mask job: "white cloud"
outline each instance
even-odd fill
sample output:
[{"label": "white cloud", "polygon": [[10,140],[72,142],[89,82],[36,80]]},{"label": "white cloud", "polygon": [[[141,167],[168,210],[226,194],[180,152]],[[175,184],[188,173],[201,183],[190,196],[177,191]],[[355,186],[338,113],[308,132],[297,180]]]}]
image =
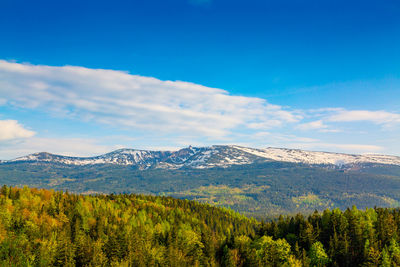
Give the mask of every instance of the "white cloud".
[{"label": "white cloud", "polygon": [[291,146],[303,149],[315,150],[330,151],[338,152],[355,153],[376,153],[384,150],[384,148],[380,146],[375,145],[361,144],[345,144],[329,143],[317,142],[313,143],[311,142],[309,143],[295,143],[291,144]]},{"label": "white cloud", "polygon": [[[274,133],[268,132],[258,132],[248,136],[244,136],[240,139],[249,140],[248,144],[252,147],[256,147],[263,148],[268,146],[277,147],[287,147],[287,144],[295,143],[300,142],[298,143],[319,142],[319,140],[314,138],[306,137],[302,136],[298,136],[291,134]],[[254,140],[256,142],[250,142]],[[296,148],[295,146],[290,148]]]},{"label": "white cloud", "polygon": [[336,133],[341,131],[338,129],[332,129],[321,120],[315,120],[317,121],[313,121],[305,123],[300,124],[295,127],[298,129],[304,131],[317,131],[323,133]]},{"label": "white cloud", "polygon": [[385,111],[379,111],[357,110],[342,110],[328,117],[327,120],[337,122],[343,122],[364,121],[368,121],[377,124],[381,124],[392,125],[400,123],[400,114],[392,113]]},{"label": "white cloud", "polygon": [[31,137],[36,134],[33,131],[26,129],[20,124],[15,120],[0,120],[0,141],[6,141],[16,139],[27,138]]},{"label": "white cloud", "polygon": [[278,127],[282,125],[282,121],[278,120],[269,120],[271,121],[255,123],[250,123],[248,124],[248,128],[255,129],[266,129]]},{"label": "white cloud", "polygon": [[319,120],[310,122],[306,123],[300,124],[298,126],[299,129],[304,130],[312,130],[319,129],[317,130],[324,129],[328,128],[328,126],[324,124],[322,120]]},{"label": "white cloud", "polygon": [[0,95],[7,98],[7,102],[12,105],[27,108],[36,108],[55,114],[120,126],[130,129],[139,129],[160,134],[173,133],[188,134],[216,138],[226,137],[236,128],[258,129],[276,127],[299,121],[303,117],[294,111],[285,109],[280,106],[270,104],[264,99],[253,97],[234,96],[223,90],[180,81],[162,81],[155,78],[139,76],[120,71],[87,68],[70,66],[58,67],[14,63],[0,60]]},{"label": "white cloud", "polygon": [[[392,134],[396,135],[397,128],[389,126],[400,125],[400,114],[387,111],[351,110],[336,107],[302,110],[272,104],[261,98],[232,95],[227,91],[182,81],[164,81],[154,78],[135,75],[120,71],[69,66],[58,67],[24,64],[0,60],[0,104],[13,111],[15,107],[48,113],[53,117],[66,117],[87,122],[95,122],[116,127],[111,127],[115,134],[127,135],[138,139],[134,142],[115,139],[107,141],[101,140],[90,140],[43,138],[43,131],[37,137],[31,138],[35,133],[14,121],[13,130],[8,130],[0,124],[0,140],[18,140],[14,142],[1,142],[0,155],[5,155],[4,143],[13,143],[14,147],[8,150],[9,155],[24,154],[42,151],[75,155],[95,154],[111,151],[116,146],[103,144],[114,144],[122,142],[124,146],[149,147],[179,147],[191,144],[200,146],[214,144],[247,144],[255,147],[274,146],[339,150],[348,152],[381,151],[382,147],[369,145],[337,144],[343,142],[377,143],[365,134],[361,135],[361,131],[371,134],[374,130],[382,128],[390,129],[385,136],[378,135],[384,139]],[[307,136],[298,137],[301,131],[307,132]],[[385,140],[378,143],[389,147]],[[361,122],[356,125],[347,122]],[[333,134],[323,135],[328,132]]]}]

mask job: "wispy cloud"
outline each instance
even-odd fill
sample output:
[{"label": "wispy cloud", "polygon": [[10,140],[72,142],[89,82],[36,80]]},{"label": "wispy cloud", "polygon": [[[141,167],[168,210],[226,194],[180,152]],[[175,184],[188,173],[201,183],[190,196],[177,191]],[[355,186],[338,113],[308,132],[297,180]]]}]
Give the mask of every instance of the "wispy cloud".
[{"label": "wispy cloud", "polygon": [[323,108],[310,110],[306,114],[307,119],[312,119],[311,121],[299,123],[296,127],[298,130],[309,131],[315,130],[321,132],[339,132],[343,131],[337,126],[347,126],[343,123],[355,122],[371,123],[380,126],[381,129],[389,129],[400,125],[400,114],[383,110],[349,110],[342,108]]},{"label": "wispy cloud", "polygon": [[303,117],[295,112],[276,105],[269,104],[266,100],[254,97],[234,96],[223,90],[181,81],[162,81],[155,78],[135,75],[120,71],[87,68],[70,66],[56,67],[15,63],[6,61],[0,61],[0,94],[7,97],[7,102],[15,106],[40,109],[51,113],[125,127],[133,129],[139,129],[161,133],[180,133],[217,138],[229,135],[236,128],[258,129],[276,127],[299,121]]},{"label": "wispy cloud", "polygon": [[340,122],[344,122],[365,121],[375,123],[375,124],[388,125],[400,124],[400,114],[392,113],[385,111],[379,110],[381,111],[358,110],[351,110],[353,111],[345,110],[340,110],[335,113],[327,118],[328,121]]},{"label": "wispy cloud", "polygon": [[[258,147],[273,146],[351,152],[376,152],[385,151],[386,147],[394,147],[392,151],[399,150],[389,138],[397,137],[396,132],[400,123],[400,114],[384,110],[351,110],[339,107],[300,110],[292,107],[271,104],[266,99],[233,95],[224,90],[181,81],[163,81],[155,78],[129,74],[128,72],[102,69],[92,69],[74,66],[55,67],[51,66],[24,64],[0,60],[0,106],[5,109],[39,111],[52,117],[68,117],[77,121],[94,122],[98,125],[111,125],[116,135],[124,135],[128,132],[130,137],[138,138],[135,142],[124,142],[120,145],[144,148],[171,147],[181,147],[186,145],[239,144]],[[44,137],[41,129],[30,129],[14,120],[0,120],[0,145],[2,149],[0,155],[17,155],[46,150],[51,152],[75,155],[83,155],[106,152],[115,148],[115,144],[120,144],[118,138],[106,141],[98,141],[89,139],[51,138]],[[381,140],[369,140],[364,133],[370,134],[372,129]],[[387,129],[385,137],[381,135],[383,128]],[[356,126],[347,122],[358,122]],[[79,145],[82,140],[86,145]],[[73,132],[67,136],[74,136]]]},{"label": "wispy cloud", "polygon": [[302,130],[319,130],[328,128],[328,126],[324,124],[322,120],[318,120],[316,121],[312,121],[307,123],[303,123],[298,125],[298,128]]},{"label": "wispy cloud", "polygon": [[308,123],[303,123],[299,124],[296,128],[303,131],[318,131],[324,133],[333,133],[340,132],[340,130],[338,129],[334,129],[325,124],[322,120],[315,120],[317,121],[306,122]]}]

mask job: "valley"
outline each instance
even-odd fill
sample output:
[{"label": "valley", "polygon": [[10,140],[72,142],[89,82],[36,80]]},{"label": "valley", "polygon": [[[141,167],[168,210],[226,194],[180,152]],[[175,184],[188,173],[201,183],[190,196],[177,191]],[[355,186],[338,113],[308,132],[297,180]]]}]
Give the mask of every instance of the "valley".
[{"label": "valley", "polygon": [[314,211],[329,208],[345,209],[354,205],[360,208],[379,206],[384,207],[398,207],[400,202],[400,171],[399,158],[394,156],[354,155],[296,150],[278,149],[261,150],[234,146],[214,146],[210,148],[185,148],[175,152],[130,150],[124,149],[93,158],[75,158],[42,153],[34,154],[14,160],[6,161],[0,164],[0,183],[21,187],[25,185],[32,187],[52,189],[87,194],[132,193],[158,195],[194,200],[218,206],[227,207],[246,215],[258,218],[272,218],[281,214],[294,214],[298,212],[310,213]]}]

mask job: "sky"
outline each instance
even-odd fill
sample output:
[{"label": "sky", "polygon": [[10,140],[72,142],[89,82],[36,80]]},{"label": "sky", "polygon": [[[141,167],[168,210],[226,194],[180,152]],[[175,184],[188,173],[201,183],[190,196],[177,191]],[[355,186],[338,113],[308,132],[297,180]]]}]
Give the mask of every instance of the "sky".
[{"label": "sky", "polygon": [[333,0],[316,1],[306,0],[237,0],[103,1],[46,1],[0,0],[0,159],[9,159],[41,151],[74,156],[93,156],[124,147],[141,149],[172,150],[188,146],[207,146],[217,144],[234,144],[253,147],[280,147],[361,154],[368,153],[400,155],[400,15],[400,2],[396,0],[375,1]]}]

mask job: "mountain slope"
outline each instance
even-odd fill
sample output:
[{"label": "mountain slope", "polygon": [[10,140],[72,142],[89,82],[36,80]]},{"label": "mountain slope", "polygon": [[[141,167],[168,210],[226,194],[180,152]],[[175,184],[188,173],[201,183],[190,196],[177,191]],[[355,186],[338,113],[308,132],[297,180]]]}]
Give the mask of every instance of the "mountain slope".
[{"label": "mountain slope", "polygon": [[68,157],[43,153],[38,153],[6,162],[0,163],[0,184],[19,186],[27,185],[33,187],[55,189],[87,194],[100,193],[133,193],[163,195],[195,200],[219,206],[229,207],[247,215],[265,217],[284,213],[309,212],[336,207],[343,209],[355,205],[361,208],[377,206],[388,207],[400,207],[400,157],[375,155],[354,155],[273,148],[258,149],[235,146],[212,146],[199,148],[190,147],[174,151],[154,151],[123,149],[95,157]]},{"label": "mountain slope", "polygon": [[294,149],[272,148],[258,149],[238,146],[234,145],[230,146],[218,146],[214,146],[197,148],[192,146],[175,151],[155,151],[128,149],[121,149],[103,155],[92,157],[75,157],[61,156],[43,152],[29,155],[5,162],[16,162],[20,161],[39,162],[47,162],[60,163],[74,165],[109,164],[137,166],[140,169],[158,168],[167,169],[175,169],[185,167],[197,168],[228,167],[234,165],[241,165],[272,161],[277,161],[310,164],[327,164],[340,166],[345,165],[369,163],[400,165],[400,157],[374,154],[366,155],[355,155],[338,153],[307,151]]},{"label": "mountain slope", "polygon": [[400,207],[400,166],[394,165],[365,163],[359,167],[344,168],[331,165],[310,165],[306,164],[274,161],[240,165],[234,165],[223,168],[188,168],[168,169],[152,168],[144,170],[132,165],[102,164],[86,165],[73,165],[45,162],[18,161],[0,164],[0,184],[12,185],[21,187],[27,185],[32,187],[54,189],[87,194],[102,193],[133,193],[159,195],[164,195],[210,203],[217,206],[229,207],[246,215],[263,217],[286,213],[309,212],[336,207],[342,209],[355,205],[360,208],[379,206],[384,207]]}]

